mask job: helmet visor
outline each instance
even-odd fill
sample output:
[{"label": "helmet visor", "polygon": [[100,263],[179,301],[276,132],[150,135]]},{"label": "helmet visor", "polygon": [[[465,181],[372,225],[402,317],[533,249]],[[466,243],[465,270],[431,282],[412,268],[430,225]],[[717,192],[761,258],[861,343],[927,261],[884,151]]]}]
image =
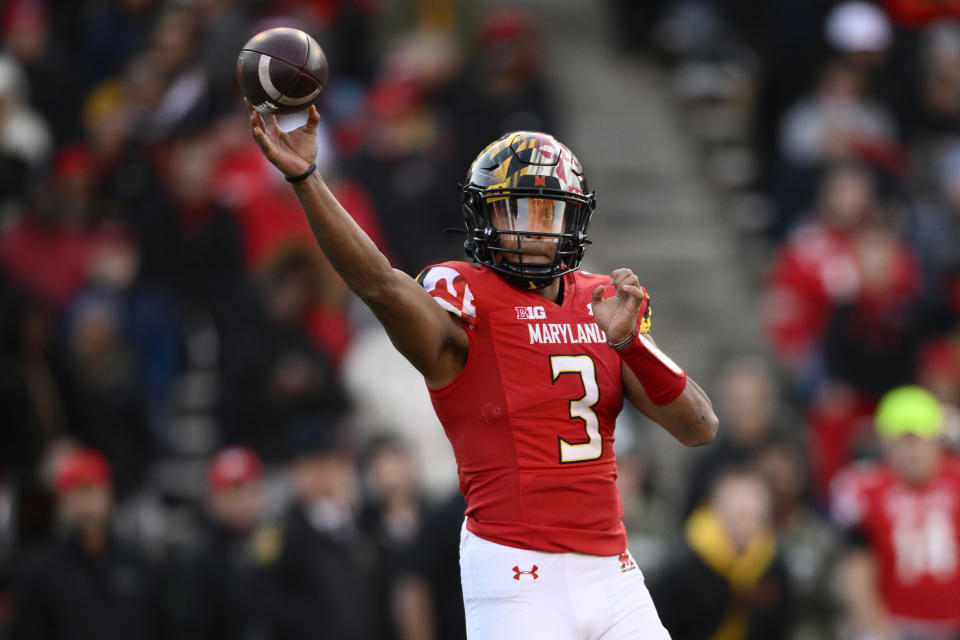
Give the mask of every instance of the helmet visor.
[{"label": "helmet visor", "polygon": [[516,232],[536,234],[560,234],[565,232],[570,218],[580,207],[578,204],[549,198],[509,197],[490,197],[485,200],[484,208],[487,218],[494,227],[503,232]]}]

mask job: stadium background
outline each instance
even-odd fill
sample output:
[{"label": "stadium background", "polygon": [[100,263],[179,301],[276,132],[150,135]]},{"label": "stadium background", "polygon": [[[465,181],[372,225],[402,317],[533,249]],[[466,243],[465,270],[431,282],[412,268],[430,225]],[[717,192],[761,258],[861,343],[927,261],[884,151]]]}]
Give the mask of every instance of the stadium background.
[{"label": "stadium background", "polygon": [[[420,380],[318,255],[292,193],[251,143],[234,76],[235,54],[251,34],[274,25],[300,26],[321,42],[331,63],[331,84],[323,100],[320,164],[344,204],[399,267],[413,274],[431,261],[460,257],[459,238],[440,231],[461,224],[455,187],[475,153],[506,130],[551,130],[578,154],[600,199],[584,267],[595,272],[631,266],[653,295],[656,339],[709,391],[721,419],[721,439],[707,450],[687,450],[629,411],[617,431],[630,547],[651,576],[681,539],[683,523],[719,468],[755,462],[776,499],[774,527],[785,566],[789,638],[831,638],[844,621],[833,566],[844,540],[827,515],[827,489],[832,475],[854,459],[879,455],[869,420],[877,397],[899,383],[923,383],[951,407],[948,437],[960,442],[954,408],[960,398],[960,27],[950,3],[896,0],[875,4],[801,0],[609,2],[401,0],[6,0],[0,9],[0,412],[0,638],[16,627],[19,589],[45,568],[30,561],[57,533],[57,466],[77,445],[100,450],[113,468],[115,534],[151,572],[159,636],[183,637],[191,626],[190,585],[218,529],[209,513],[210,459],[224,445],[246,444],[264,463],[239,481],[258,483],[266,498],[250,536],[260,551],[238,571],[267,591],[286,588],[271,571],[273,535],[283,541],[286,508],[303,497],[287,476],[304,450],[337,458],[356,517],[344,539],[370,543],[364,561],[330,570],[342,580],[372,571],[374,588],[329,595],[332,610],[370,611],[384,625],[357,637],[423,637],[416,621],[444,603],[433,628],[456,629],[455,466]],[[287,637],[270,624],[276,612],[259,612],[246,637]]]}]

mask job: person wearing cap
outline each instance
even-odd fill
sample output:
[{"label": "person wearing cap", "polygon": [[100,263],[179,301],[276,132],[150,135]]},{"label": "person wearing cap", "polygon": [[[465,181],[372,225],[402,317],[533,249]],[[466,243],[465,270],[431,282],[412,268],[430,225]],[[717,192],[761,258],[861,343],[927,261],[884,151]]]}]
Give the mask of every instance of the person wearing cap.
[{"label": "person wearing cap", "polygon": [[55,492],[58,535],[24,559],[18,571],[14,592],[14,614],[10,636],[13,640],[28,639],[148,639],[160,637],[164,624],[158,604],[157,582],[141,554],[112,535],[113,484],[111,467],[101,452],[91,449],[75,449],[64,453],[55,465],[53,487]]},{"label": "person wearing cap", "polygon": [[279,555],[268,569],[269,584],[266,599],[271,635],[276,640],[305,640],[322,637],[344,640],[380,640],[380,613],[385,608],[378,598],[384,568],[373,539],[357,520],[357,473],[354,453],[345,428],[336,419],[325,416],[310,415],[294,418],[288,431],[287,441],[290,457],[288,471],[294,499],[281,522]]},{"label": "person wearing cap", "polygon": [[944,415],[941,404],[929,391],[917,386],[902,386],[886,393],[875,411],[876,432],[882,442],[883,459],[877,463],[856,465],[837,475],[831,486],[831,514],[848,533],[849,548],[839,568],[842,596],[856,638],[886,640],[954,640],[960,636],[960,460],[946,452],[942,442]]},{"label": "person wearing cap", "polygon": [[202,639],[227,638],[238,640],[255,637],[265,637],[266,617],[260,604],[263,598],[266,568],[275,560],[279,551],[279,534],[275,526],[261,522],[263,511],[262,462],[254,450],[241,446],[229,446],[217,452],[210,462],[207,471],[210,524],[207,538],[190,563],[183,586],[183,608],[182,629],[178,637]]}]

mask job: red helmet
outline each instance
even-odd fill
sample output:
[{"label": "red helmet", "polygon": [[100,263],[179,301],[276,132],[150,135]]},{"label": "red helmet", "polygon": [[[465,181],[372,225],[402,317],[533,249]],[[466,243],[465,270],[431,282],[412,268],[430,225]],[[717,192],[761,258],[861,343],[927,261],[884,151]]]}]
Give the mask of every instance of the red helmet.
[{"label": "red helmet", "polygon": [[109,487],[112,483],[112,473],[110,465],[102,453],[93,449],[79,448],[66,453],[57,465],[54,474],[54,487],[57,494],[62,495],[78,487],[91,486],[100,486]]},{"label": "red helmet", "polygon": [[231,446],[219,451],[211,461],[208,468],[208,481],[211,490],[215,493],[234,486],[238,484],[259,478],[262,470],[262,464],[256,453],[247,447],[239,446]]}]

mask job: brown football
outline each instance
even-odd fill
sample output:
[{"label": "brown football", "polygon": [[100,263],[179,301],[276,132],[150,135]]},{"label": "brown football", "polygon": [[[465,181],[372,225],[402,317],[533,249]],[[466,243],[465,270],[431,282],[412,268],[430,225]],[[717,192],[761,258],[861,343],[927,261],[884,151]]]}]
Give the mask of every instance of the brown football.
[{"label": "brown football", "polygon": [[281,27],[267,30],[256,35],[245,44],[239,55],[237,63],[237,76],[241,91],[257,111],[264,114],[286,114],[300,111],[317,101],[327,84],[329,77],[329,66],[323,50],[311,36],[298,29]]}]

